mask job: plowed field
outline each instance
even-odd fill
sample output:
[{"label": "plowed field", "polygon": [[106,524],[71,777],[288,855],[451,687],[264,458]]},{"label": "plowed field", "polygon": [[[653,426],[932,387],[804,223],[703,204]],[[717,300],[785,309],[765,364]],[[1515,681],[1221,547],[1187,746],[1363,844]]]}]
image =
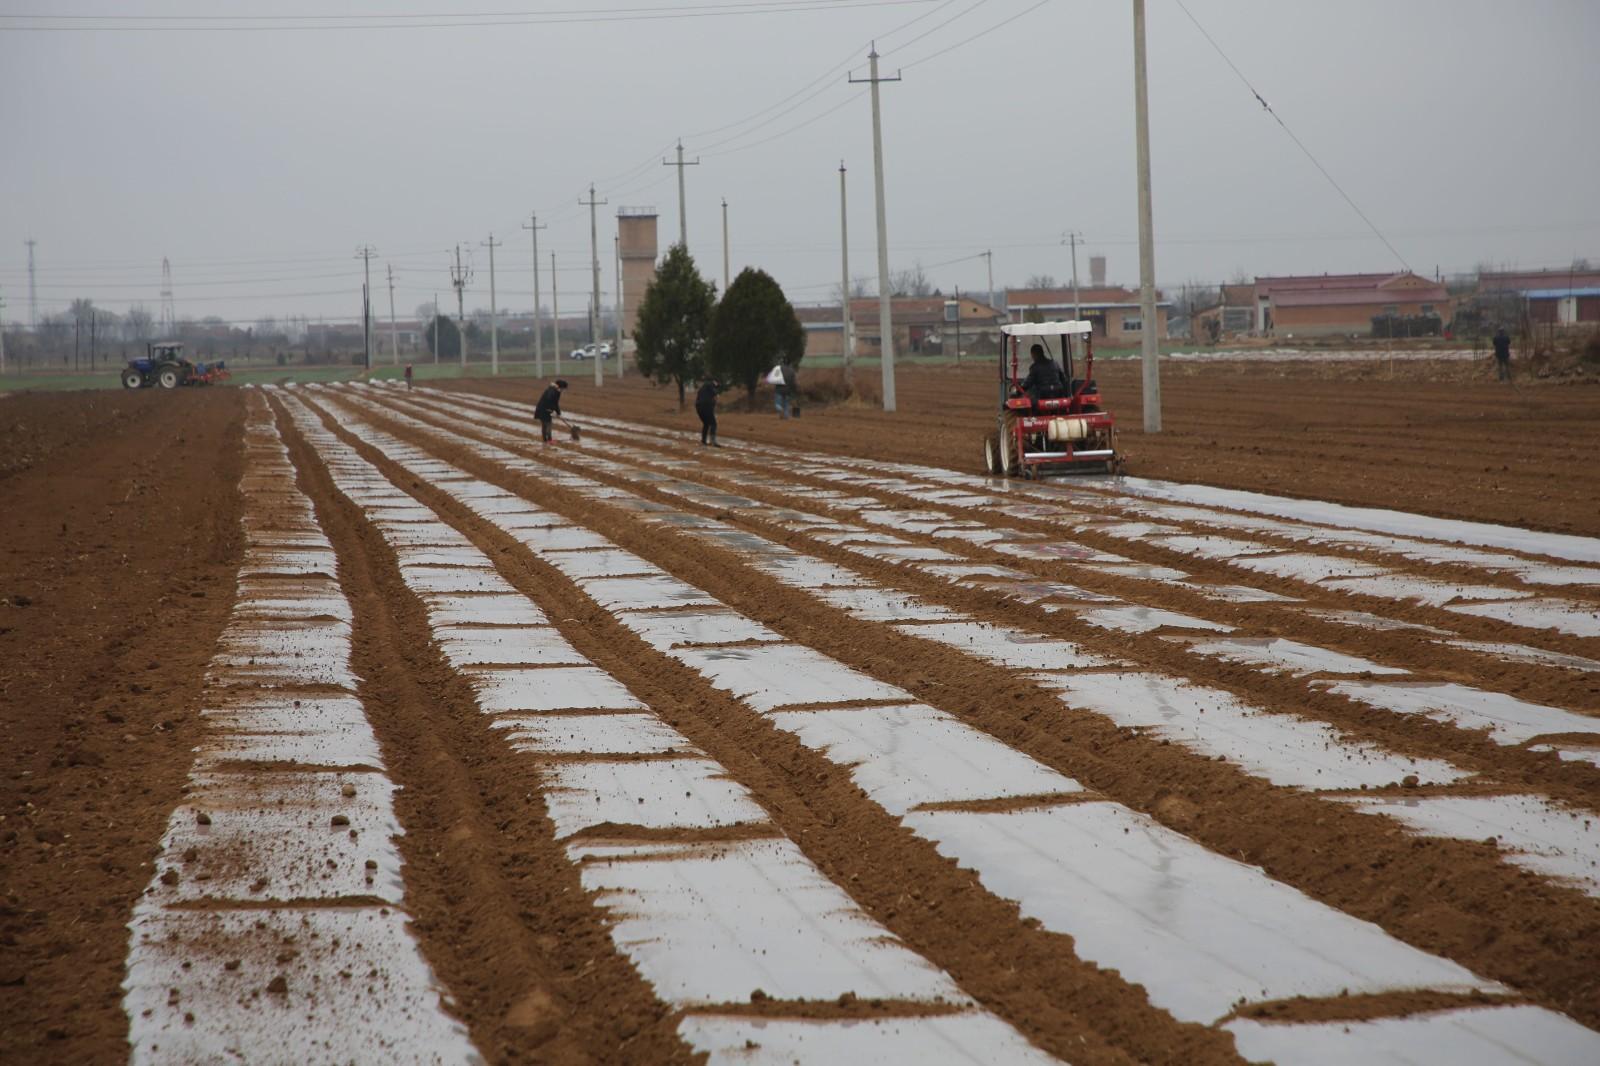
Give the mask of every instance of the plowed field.
[{"label": "plowed field", "polygon": [[[896,417],[845,403],[783,421],[724,396],[720,448],[704,447],[669,389],[575,380],[565,403],[583,438],[540,444],[529,383],[307,386],[92,398],[17,396],[0,408],[4,542],[0,879],[0,1061],[448,1061],[822,1063],[1590,1063],[1600,1060],[1600,505],[1600,393],[1581,386],[1504,389],[1452,368],[1170,366],[1165,435],[1124,434],[1130,477],[1005,483],[977,474],[991,384],[978,369],[906,370]],[[1099,380],[1125,426],[1139,425],[1134,367],[1113,364]]]}]

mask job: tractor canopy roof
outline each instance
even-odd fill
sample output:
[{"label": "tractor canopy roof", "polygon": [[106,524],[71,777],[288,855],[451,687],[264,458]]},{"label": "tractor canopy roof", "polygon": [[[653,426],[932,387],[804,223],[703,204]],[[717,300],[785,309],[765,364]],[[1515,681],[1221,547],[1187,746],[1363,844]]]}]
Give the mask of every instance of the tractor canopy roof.
[{"label": "tractor canopy roof", "polygon": [[1088,334],[1093,330],[1092,322],[1081,320],[1065,320],[1048,322],[1003,324],[1000,328],[1004,334],[1012,336],[1052,336]]}]

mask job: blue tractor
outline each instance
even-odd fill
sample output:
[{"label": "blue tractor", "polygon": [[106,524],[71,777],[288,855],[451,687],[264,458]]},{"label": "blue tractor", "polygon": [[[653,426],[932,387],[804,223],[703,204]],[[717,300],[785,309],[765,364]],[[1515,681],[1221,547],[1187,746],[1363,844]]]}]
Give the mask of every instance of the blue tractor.
[{"label": "blue tractor", "polygon": [[183,344],[176,342],[155,342],[147,344],[146,357],[130,360],[121,375],[121,382],[126,389],[157,387],[172,389],[180,386],[210,384],[228,377],[225,363],[220,361],[213,364],[193,363],[183,357]]}]

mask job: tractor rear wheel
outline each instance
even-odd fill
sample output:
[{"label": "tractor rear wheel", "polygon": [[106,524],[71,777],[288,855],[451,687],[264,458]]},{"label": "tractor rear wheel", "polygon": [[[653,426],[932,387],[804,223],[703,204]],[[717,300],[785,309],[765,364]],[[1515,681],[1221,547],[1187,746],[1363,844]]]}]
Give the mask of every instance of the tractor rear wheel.
[{"label": "tractor rear wheel", "polygon": [[121,383],[124,388],[129,389],[138,389],[142,387],[143,383],[143,374],[132,366],[124,370],[121,375]]},{"label": "tractor rear wheel", "polygon": [[1000,462],[1000,472],[1002,476],[1009,477],[1017,476],[1020,472],[1020,457],[1017,453],[1016,437],[1008,432],[999,440]]},{"label": "tractor rear wheel", "polygon": [[180,384],[181,376],[178,367],[168,366],[162,368],[158,374],[157,381],[161,388],[168,389],[174,389]]}]

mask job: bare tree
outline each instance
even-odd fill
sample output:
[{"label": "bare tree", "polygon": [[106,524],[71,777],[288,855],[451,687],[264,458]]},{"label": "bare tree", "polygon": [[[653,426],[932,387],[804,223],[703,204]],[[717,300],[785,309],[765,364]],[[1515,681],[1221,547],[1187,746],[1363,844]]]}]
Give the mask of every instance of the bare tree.
[{"label": "bare tree", "polygon": [[893,296],[916,297],[925,297],[934,293],[933,285],[927,277],[919,260],[913,267],[895,272],[890,275],[890,289]]},{"label": "bare tree", "polygon": [[123,318],[123,336],[125,340],[142,343],[152,340],[154,335],[154,315],[141,304],[133,304]]},{"label": "bare tree", "polygon": [[1058,283],[1054,276],[1047,274],[1032,274],[1024,281],[1024,288],[1031,289],[1054,289],[1058,287]]}]

